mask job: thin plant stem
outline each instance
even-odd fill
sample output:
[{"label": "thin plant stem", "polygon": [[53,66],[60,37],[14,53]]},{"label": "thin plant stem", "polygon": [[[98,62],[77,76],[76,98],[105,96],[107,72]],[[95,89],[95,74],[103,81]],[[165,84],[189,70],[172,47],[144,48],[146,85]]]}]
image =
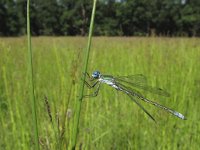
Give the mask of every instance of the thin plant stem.
[{"label": "thin plant stem", "polygon": [[36,102],[34,94],[34,90],[33,73],[33,69],[32,56],[31,41],[30,24],[30,0],[27,0],[27,31],[28,47],[28,56],[29,60],[28,65],[28,69],[30,85],[30,98],[32,102],[32,115],[33,121],[34,133],[34,137],[35,149],[38,150],[39,150],[39,139],[38,130],[37,117],[36,106]]},{"label": "thin plant stem", "polygon": [[[83,76],[83,78],[80,88],[80,96],[76,104],[75,117],[74,123],[74,127],[72,141],[72,149],[75,149],[77,141],[78,133],[78,129],[80,117],[81,107],[83,96],[84,88],[84,84],[85,76]],[[92,35],[94,23],[95,12],[96,8],[96,4],[97,0],[94,0],[93,3],[93,8],[91,18],[89,32],[89,36],[86,50],[85,55],[85,59],[84,63],[83,72],[85,72],[86,73],[88,65],[89,56],[91,44]]]}]

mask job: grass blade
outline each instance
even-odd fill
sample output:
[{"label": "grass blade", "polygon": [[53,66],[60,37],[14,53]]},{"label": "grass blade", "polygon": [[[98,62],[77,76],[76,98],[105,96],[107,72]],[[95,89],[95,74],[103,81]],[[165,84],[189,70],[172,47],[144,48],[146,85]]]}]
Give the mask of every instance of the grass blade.
[{"label": "grass blade", "polygon": [[36,103],[34,94],[34,90],[33,75],[33,69],[32,56],[31,41],[30,24],[30,0],[27,0],[27,31],[28,47],[28,59],[29,57],[28,67],[29,71],[28,69],[30,84],[30,98],[32,102],[32,115],[33,119],[34,135],[34,143],[36,144],[36,148],[34,149],[39,150],[39,142],[38,129],[37,120]]},{"label": "grass blade", "polygon": [[[80,96],[77,103],[76,102],[75,118],[74,123],[74,127],[72,141],[72,149],[75,149],[77,141],[78,129],[79,122],[80,118],[81,107],[83,95],[84,87],[84,83],[83,81],[85,80],[85,76],[84,76],[81,84],[80,91]],[[83,72],[86,72],[87,70],[88,65],[89,55],[91,44],[92,35],[94,22],[94,19],[96,7],[96,1],[98,0],[94,0],[93,3],[93,7],[91,19],[90,24],[89,32],[89,36],[86,50],[85,55],[84,67]]]}]

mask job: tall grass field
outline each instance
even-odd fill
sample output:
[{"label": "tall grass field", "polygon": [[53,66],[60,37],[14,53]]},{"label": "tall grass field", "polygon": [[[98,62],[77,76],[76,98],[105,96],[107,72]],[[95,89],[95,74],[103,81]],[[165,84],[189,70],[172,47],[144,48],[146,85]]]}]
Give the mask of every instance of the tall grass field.
[{"label": "tall grass field", "polygon": [[[142,74],[147,77],[149,85],[159,87],[170,93],[171,97],[165,97],[152,94],[146,91],[139,90],[144,96],[168,107],[178,111],[186,116],[188,120],[182,120],[168,113],[142,101],[140,102],[155,118],[158,123],[155,123],[126,95],[106,85],[102,85],[98,97],[83,99],[76,146],[76,149],[91,150],[160,150],[195,150],[199,149],[200,143],[200,52],[200,38],[176,38],[146,37],[141,38],[131,37],[94,37],[91,46],[88,68],[89,74],[98,69],[102,74],[108,74],[116,76],[125,75]],[[83,60],[87,39],[83,37],[32,37],[33,64],[33,72],[36,106],[38,121],[39,139],[40,149],[49,150],[58,150],[71,149],[72,145],[72,138],[74,127],[75,110],[80,91],[80,86],[82,75]],[[18,38],[0,38],[0,150],[33,150],[35,145],[34,138],[33,121],[31,108],[32,103],[30,99],[28,72],[27,43],[26,37],[20,37]],[[85,87],[84,95],[93,92]]]}]

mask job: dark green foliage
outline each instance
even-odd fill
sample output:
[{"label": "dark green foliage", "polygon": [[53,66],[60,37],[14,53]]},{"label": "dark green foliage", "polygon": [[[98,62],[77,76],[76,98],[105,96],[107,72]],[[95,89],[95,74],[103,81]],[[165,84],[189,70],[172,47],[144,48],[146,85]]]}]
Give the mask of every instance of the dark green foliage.
[{"label": "dark green foliage", "polygon": [[[198,0],[177,0],[112,0],[99,0],[97,4],[96,18],[95,22],[94,35],[118,36],[121,35],[127,36],[138,35],[152,35],[179,36],[183,35],[190,36],[200,36],[200,1]],[[86,35],[88,31],[92,6],[92,0],[31,0],[31,30],[33,35]],[[26,26],[25,11],[26,13],[26,1],[22,0],[0,0],[0,36],[11,36],[24,35]]]},{"label": "dark green foliage", "polygon": [[22,26],[21,24],[20,15],[18,9],[19,8],[16,1],[12,0],[14,1],[9,0],[9,1],[2,0],[0,3],[0,35],[11,36],[20,34],[21,26]]}]

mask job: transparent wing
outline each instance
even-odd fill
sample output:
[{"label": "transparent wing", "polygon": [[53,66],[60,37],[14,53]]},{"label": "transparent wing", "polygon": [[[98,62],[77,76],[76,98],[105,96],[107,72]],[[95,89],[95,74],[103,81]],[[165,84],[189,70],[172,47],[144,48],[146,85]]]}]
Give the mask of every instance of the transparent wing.
[{"label": "transparent wing", "polygon": [[122,76],[114,77],[114,79],[115,81],[120,83],[120,82],[124,84],[129,84],[127,85],[133,86],[140,89],[156,94],[168,97],[170,96],[170,94],[162,89],[161,88],[149,86],[147,83],[147,80],[145,76],[141,74],[135,74],[137,75]]},{"label": "transparent wing", "polygon": [[[148,99],[143,96],[137,91],[135,91],[135,90],[120,83],[117,83],[117,87],[118,85],[122,90],[123,91],[130,97],[130,95],[145,102],[155,106],[164,110],[168,112],[181,119],[186,120],[186,117],[180,113],[176,111],[162,105]],[[150,117],[154,120],[151,115]],[[147,112],[146,113],[149,115]]]},{"label": "transparent wing", "polygon": [[135,83],[142,84],[146,85],[147,83],[147,79],[144,75],[140,74],[135,74],[135,75],[121,76],[113,77],[116,79],[124,80],[128,80]]},{"label": "transparent wing", "polygon": [[[130,97],[130,99],[136,103],[150,118],[155,122],[156,122],[156,121],[152,115],[136,100],[139,99],[132,94],[125,93]],[[140,92],[129,87],[127,87],[123,85],[118,83],[117,85],[124,89],[125,90],[126,88],[127,91],[131,91],[138,95],[138,96],[143,97],[141,93]]]},{"label": "transparent wing", "polygon": [[137,101],[135,98],[136,97],[131,96],[133,95],[127,94],[130,98],[130,99],[136,103],[149,117],[155,122],[156,122],[156,121],[152,115],[138,102]]}]

